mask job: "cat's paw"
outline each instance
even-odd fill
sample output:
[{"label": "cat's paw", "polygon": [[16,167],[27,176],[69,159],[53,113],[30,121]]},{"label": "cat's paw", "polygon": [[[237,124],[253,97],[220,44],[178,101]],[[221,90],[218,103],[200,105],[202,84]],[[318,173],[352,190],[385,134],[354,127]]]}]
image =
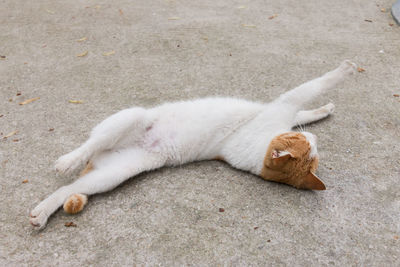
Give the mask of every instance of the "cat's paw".
[{"label": "cat's paw", "polygon": [[71,173],[74,170],[82,163],[79,156],[74,152],[72,152],[62,156],[56,161],[55,166],[55,170],[58,172],[65,174]]},{"label": "cat's paw", "polygon": [[38,228],[39,229],[43,229],[45,226],[47,222],[49,216],[46,212],[46,210],[44,206],[39,204],[35,209],[31,211],[30,216],[30,220],[29,220],[31,225]]},{"label": "cat's paw", "polygon": [[333,113],[335,109],[335,105],[332,103],[330,103],[320,108],[323,109],[327,114],[328,115],[329,115]]},{"label": "cat's paw", "polygon": [[333,113],[335,109],[335,105],[332,103],[330,103],[326,105],[319,108],[315,110],[314,111],[314,115],[318,116],[320,118],[324,118],[328,116]]},{"label": "cat's paw", "polygon": [[344,60],[339,67],[345,74],[353,74],[355,73],[357,69],[357,65],[349,60]]}]

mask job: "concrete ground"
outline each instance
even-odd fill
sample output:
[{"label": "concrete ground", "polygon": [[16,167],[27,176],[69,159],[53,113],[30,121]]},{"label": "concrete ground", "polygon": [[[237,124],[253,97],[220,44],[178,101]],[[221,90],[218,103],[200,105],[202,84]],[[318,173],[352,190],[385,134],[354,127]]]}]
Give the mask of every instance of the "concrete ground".
[{"label": "concrete ground", "polygon": [[[393,95],[400,94],[400,29],[391,18],[390,8],[394,1],[386,0],[364,1],[279,0],[189,1],[171,0],[139,1],[48,1],[2,0],[0,4],[0,191],[0,266],[51,266],[191,265],[356,266],[400,266],[400,98]],[[267,182],[255,176],[231,168],[220,162],[199,162],[176,168],[166,168],[136,177],[109,193],[93,196],[83,212],[73,217],[58,210],[43,231],[35,231],[28,222],[29,211],[55,189],[76,179],[76,175],[65,177],[56,175],[52,165],[59,156],[72,150],[86,139],[91,128],[112,113],[132,105],[151,106],[167,101],[218,95],[261,101],[269,101],[288,89],[337,67],[343,59],[350,59],[364,69],[312,104],[313,108],[333,101],[336,105],[335,115],[306,128],[319,137],[320,166],[318,174],[328,187],[322,192],[300,191],[288,186]],[[37,97],[41,98],[24,105],[18,103]],[[64,227],[65,222],[74,222],[77,227]],[[69,100],[78,100],[84,103],[70,103]]]}]

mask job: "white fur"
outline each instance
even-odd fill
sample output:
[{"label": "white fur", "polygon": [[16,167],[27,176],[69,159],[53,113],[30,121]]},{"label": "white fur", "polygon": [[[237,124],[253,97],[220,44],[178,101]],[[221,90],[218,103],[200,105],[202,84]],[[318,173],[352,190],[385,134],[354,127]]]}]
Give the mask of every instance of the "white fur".
[{"label": "white fur", "polygon": [[[234,167],[259,175],[263,166],[263,160],[270,141],[277,135],[289,131],[296,125],[315,121],[325,117],[333,112],[333,103],[316,110],[299,111],[305,104],[324,91],[333,87],[347,75],[354,71],[355,65],[346,60],[336,69],[321,77],[308,82],[282,95],[276,100],[268,104],[264,104],[229,98],[210,98],[174,103],[169,103],[149,109],[135,108],[123,110],[109,117],[94,128],[89,139],[77,149],[59,158],[56,163],[56,170],[63,173],[72,171],[90,159],[95,169],[69,185],[61,187],[38,205],[31,213],[31,224],[40,228],[44,227],[49,216],[60,207],[69,196],[76,193],[90,195],[111,190],[127,179],[142,172],[165,166],[181,165],[188,162],[222,157]],[[313,157],[317,155],[315,138],[309,133],[304,133],[312,148]]]}]

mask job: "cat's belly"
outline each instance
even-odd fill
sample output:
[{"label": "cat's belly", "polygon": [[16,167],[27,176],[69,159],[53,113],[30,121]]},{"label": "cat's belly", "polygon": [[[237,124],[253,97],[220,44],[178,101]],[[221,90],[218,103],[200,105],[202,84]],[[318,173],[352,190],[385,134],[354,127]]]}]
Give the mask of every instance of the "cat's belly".
[{"label": "cat's belly", "polygon": [[175,105],[168,105],[153,109],[148,111],[148,115],[153,123],[147,128],[144,134],[142,146],[148,150],[155,153],[159,153],[166,157],[168,165],[175,165],[197,160],[212,159],[219,155],[224,144],[230,136],[258,114],[262,107],[261,105],[230,99],[208,99],[208,100],[188,102]]},{"label": "cat's belly", "polygon": [[163,127],[159,128],[156,124],[145,135],[142,146],[148,151],[164,155],[166,158],[166,165],[177,165],[197,160],[207,159],[218,152],[218,146],[215,145],[210,134],[204,132],[200,133],[195,131],[186,129],[184,130],[179,127],[166,129]]}]

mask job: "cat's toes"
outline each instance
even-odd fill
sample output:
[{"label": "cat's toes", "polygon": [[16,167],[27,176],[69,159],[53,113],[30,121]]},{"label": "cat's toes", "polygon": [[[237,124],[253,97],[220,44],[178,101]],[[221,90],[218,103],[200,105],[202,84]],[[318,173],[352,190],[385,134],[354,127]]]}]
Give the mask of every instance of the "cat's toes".
[{"label": "cat's toes", "polygon": [[346,60],[342,62],[340,66],[340,70],[341,68],[343,72],[347,74],[354,74],[356,72],[357,66],[357,65],[349,60]]},{"label": "cat's toes", "polygon": [[30,220],[29,220],[31,225],[40,229],[44,228],[47,222],[47,220],[49,216],[45,211],[44,209],[36,208],[30,213]]},{"label": "cat's toes", "polygon": [[77,168],[80,164],[81,163],[78,157],[71,153],[65,155],[60,157],[56,162],[55,165],[55,170],[58,172],[62,173],[67,174],[71,172]]}]

